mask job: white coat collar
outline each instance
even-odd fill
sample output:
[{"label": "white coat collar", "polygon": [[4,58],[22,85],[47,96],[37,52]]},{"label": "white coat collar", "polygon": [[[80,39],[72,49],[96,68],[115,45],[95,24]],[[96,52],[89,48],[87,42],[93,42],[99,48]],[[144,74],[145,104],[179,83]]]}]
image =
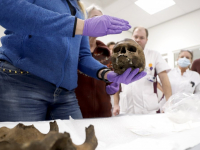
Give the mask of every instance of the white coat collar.
[{"label": "white coat collar", "polygon": [[[189,69],[189,68],[185,70],[187,71],[183,73],[183,75],[188,74],[190,70]],[[176,69],[179,74],[181,74],[181,71],[179,67],[176,68],[178,69]]]}]

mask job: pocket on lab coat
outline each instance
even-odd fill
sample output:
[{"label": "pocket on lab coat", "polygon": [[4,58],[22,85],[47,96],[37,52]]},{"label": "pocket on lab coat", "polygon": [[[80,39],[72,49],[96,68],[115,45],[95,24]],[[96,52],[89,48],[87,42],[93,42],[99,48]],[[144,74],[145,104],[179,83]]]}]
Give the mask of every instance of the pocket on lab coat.
[{"label": "pocket on lab coat", "polygon": [[185,81],[181,81],[179,84],[179,91],[177,92],[179,92],[182,93],[180,92],[191,93],[192,94],[194,92],[195,88],[196,85],[192,86],[191,81],[189,80],[183,80]]},{"label": "pocket on lab coat", "polygon": [[150,93],[152,94],[144,93],[143,92],[143,96],[144,106],[148,111],[157,110],[159,109],[158,98],[156,93]]}]

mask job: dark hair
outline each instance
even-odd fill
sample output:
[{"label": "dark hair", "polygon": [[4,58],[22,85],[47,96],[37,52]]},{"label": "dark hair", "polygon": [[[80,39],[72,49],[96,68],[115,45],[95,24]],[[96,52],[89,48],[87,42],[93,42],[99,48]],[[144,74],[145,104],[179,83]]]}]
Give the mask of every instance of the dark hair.
[{"label": "dark hair", "polygon": [[108,47],[111,45],[115,45],[116,43],[112,41],[108,43],[107,46]]},{"label": "dark hair", "polygon": [[147,39],[149,34],[147,29],[143,27],[137,26],[135,27],[134,28],[132,34],[133,34],[136,29],[139,28],[144,28],[146,33],[146,35]]},{"label": "dark hair", "polygon": [[191,60],[193,60],[193,52],[189,50],[182,50],[180,51],[178,57],[182,52],[186,52],[185,51],[190,53],[191,57]]}]

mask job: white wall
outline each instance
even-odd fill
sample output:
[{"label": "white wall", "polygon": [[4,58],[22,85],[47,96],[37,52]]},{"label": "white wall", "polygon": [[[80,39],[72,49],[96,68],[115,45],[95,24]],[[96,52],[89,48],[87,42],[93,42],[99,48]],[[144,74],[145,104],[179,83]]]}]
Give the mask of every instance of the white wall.
[{"label": "white wall", "polygon": [[181,49],[188,48],[200,47],[200,18],[199,20],[200,13],[200,9],[180,17],[174,19],[156,26],[149,28],[149,40],[146,46],[147,47],[158,51],[162,54],[168,53],[168,59],[169,65],[173,68],[174,57],[173,56],[173,52]]},{"label": "white wall", "polygon": [[124,31],[120,34],[112,35],[108,35],[103,37],[99,37],[98,40],[100,40],[104,43],[106,44],[112,41],[115,42],[121,41],[122,40],[126,38],[131,38],[131,32],[127,31]]}]

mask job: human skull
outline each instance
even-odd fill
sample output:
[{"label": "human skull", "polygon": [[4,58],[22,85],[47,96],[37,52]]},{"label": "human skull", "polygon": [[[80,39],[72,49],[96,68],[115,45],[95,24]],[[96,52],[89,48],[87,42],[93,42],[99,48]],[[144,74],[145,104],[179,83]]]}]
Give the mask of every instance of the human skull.
[{"label": "human skull", "polygon": [[131,39],[127,39],[117,42],[113,49],[112,60],[113,68],[115,73],[116,72],[118,74],[123,74],[126,70],[127,69],[131,67],[132,69],[133,70],[137,68],[139,68],[139,72],[143,71],[145,68],[145,58],[144,53],[142,48],[138,43]]}]

